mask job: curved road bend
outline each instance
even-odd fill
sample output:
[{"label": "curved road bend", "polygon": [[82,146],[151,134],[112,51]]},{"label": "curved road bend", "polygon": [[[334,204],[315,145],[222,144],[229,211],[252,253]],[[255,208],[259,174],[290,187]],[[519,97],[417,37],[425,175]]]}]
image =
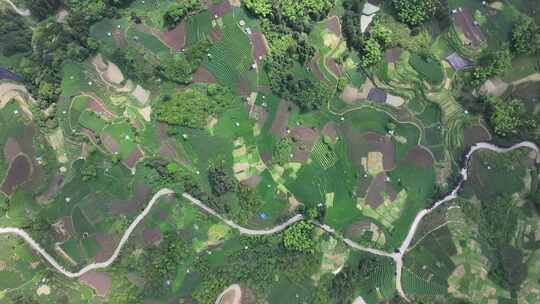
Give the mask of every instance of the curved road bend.
[{"label": "curved road bend", "polygon": [[29,17],[31,14],[30,10],[28,9],[22,10],[17,7],[11,0],[3,0],[6,2],[13,8],[15,12],[21,16],[25,17]]},{"label": "curved road bend", "polygon": [[[444,198],[436,202],[430,208],[424,209],[417,214],[404,241],[396,253],[390,253],[375,249],[362,246],[347,238],[341,238],[344,242],[352,248],[378,255],[392,258],[396,264],[396,288],[401,297],[409,301],[401,285],[401,276],[403,264],[403,256],[409,247],[417,228],[423,217],[437,208],[444,203],[456,198],[459,191],[467,178],[468,166],[470,158],[475,151],[485,149],[500,153],[504,153],[523,147],[530,148],[536,152],[536,162],[540,164],[540,151],[537,145],[531,142],[522,142],[507,148],[501,148],[492,144],[486,143],[479,143],[472,147],[466,155],[464,167],[461,170],[462,179],[453,191]],[[159,198],[165,195],[172,195],[176,193],[168,188],[164,188],[155,193],[145,208],[135,219],[126,230],[116,248],[110,258],[104,262],[96,263],[92,263],[75,272],[68,271],[62,266],[50,255],[27,233],[22,229],[11,227],[0,228],[0,235],[5,234],[13,234],[18,236],[26,242],[54,267],[58,271],[68,277],[73,278],[79,277],[84,274],[92,270],[105,268],[111,265],[119,255],[121,250],[138,224],[142,221],[152,208]],[[303,219],[301,214],[296,215],[284,223],[269,229],[255,230],[242,227],[218,214],[218,213],[197,199],[186,193],[181,195],[195,205],[216,217],[231,227],[237,229],[241,234],[256,235],[265,235],[277,233],[285,229],[289,226]],[[339,236],[333,228],[319,223],[314,223],[327,232]]]},{"label": "curved road bend", "polygon": [[478,150],[489,150],[498,153],[506,153],[521,148],[528,148],[534,150],[536,153],[536,164],[540,163],[540,150],[538,146],[531,142],[525,141],[506,148],[502,148],[490,143],[478,143],[471,147],[471,148],[465,157],[464,166],[461,170],[461,180],[453,190],[446,196],[442,199],[436,202],[429,208],[424,209],[418,212],[412,224],[406,237],[400,246],[399,251],[393,254],[393,257],[396,264],[396,289],[401,296],[408,301],[408,299],[402,287],[401,279],[403,264],[403,256],[407,251],[411,243],[415,233],[423,217],[429,214],[441,205],[458,197],[458,193],[464,183],[468,178],[468,169],[471,156]]}]

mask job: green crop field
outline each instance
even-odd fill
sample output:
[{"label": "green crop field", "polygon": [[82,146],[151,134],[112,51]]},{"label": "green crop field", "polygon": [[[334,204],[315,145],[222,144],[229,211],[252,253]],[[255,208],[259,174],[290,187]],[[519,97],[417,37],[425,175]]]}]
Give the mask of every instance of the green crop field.
[{"label": "green crop field", "polygon": [[[495,1],[452,0],[392,1],[276,1],[181,0],[86,1],[14,0],[0,8],[0,304],[101,303],[225,303],[241,297],[241,303],[342,304],[359,303],[540,304],[540,277],[538,247],[540,184],[540,143],[538,70],[540,12],[537,0]],[[448,56],[456,52],[471,64],[460,70]]]},{"label": "green crop field", "polygon": [[430,84],[437,85],[443,81],[444,77],[444,72],[440,63],[435,61],[431,58],[424,58],[414,53],[410,56],[409,62],[414,69],[419,73],[421,77],[428,81]]}]

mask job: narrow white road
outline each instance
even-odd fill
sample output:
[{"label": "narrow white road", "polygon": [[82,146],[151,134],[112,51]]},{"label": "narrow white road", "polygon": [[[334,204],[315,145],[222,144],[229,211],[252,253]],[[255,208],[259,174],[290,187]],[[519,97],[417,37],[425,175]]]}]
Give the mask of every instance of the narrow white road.
[{"label": "narrow white road", "polygon": [[[313,223],[325,231],[337,236],[341,239],[349,246],[354,249],[371,253],[377,255],[392,258],[396,265],[396,288],[401,297],[409,301],[406,294],[403,289],[401,280],[403,264],[403,256],[407,251],[411,243],[418,226],[423,218],[425,216],[443,204],[456,198],[463,184],[468,178],[468,168],[470,159],[473,153],[479,150],[490,150],[499,153],[505,153],[520,148],[528,148],[536,151],[536,163],[540,163],[540,151],[537,145],[531,142],[522,142],[507,148],[501,148],[492,144],[486,143],[479,143],[472,147],[466,155],[464,167],[461,170],[461,180],[458,184],[447,196],[433,204],[432,207],[421,210],[416,216],[410,228],[406,237],[400,247],[398,252],[392,253],[385,252],[377,249],[365,247],[349,239],[341,237],[334,229],[329,226],[314,222]],[[164,195],[173,195],[176,193],[168,188],[164,188],[155,193],[145,208],[128,227],[110,258],[104,262],[98,263],[92,263],[75,272],[68,271],[62,266],[50,255],[27,233],[21,229],[13,227],[8,227],[0,228],[0,235],[5,234],[11,234],[16,235],[25,241],[59,272],[68,277],[73,278],[79,277],[89,271],[108,267],[114,262],[132,233],[137,226],[150,211],[156,202]],[[186,193],[181,195],[195,205],[224,222],[231,227],[238,230],[240,233],[250,235],[265,235],[274,234],[282,231],[291,225],[303,219],[302,215],[298,214],[281,224],[269,229],[257,230],[245,228],[223,217],[214,210],[203,203],[199,200]],[[359,296],[354,303],[362,303],[363,299]]]},{"label": "narrow white road", "polygon": [[468,170],[470,159],[475,152],[479,150],[489,150],[498,153],[506,153],[521,148],[528,148],[534,150],[536,153],[536,164],[540,163],[540,151],[537,145],[531,142],[524,141],[507,148],[502,148],[489,143],[478,143],[471,147],[464,160],[464,166],[461,170],[461,180],[455,188],[446,196],[442,199],[434,203],[431,208],[428,208],[420,211],[416,216],[412,224],[406,237],[399,248],[399,252],[394,253],[394,260],[396,264],[396,288],[401,297],[407,300],[408,299],[402,287],[401,277],[403,265],[403,256],[407,251],[413,239],[415,233],[423,217],[427,215],[443,204],[452,200],[458,197],[458,193],[464,183],[468,178]]},{"label": "narrow white road", "polygon": [[17,7],[11,0],[3,0],[6,2],[12,7],[15,12],[21,16],[25,17],[29,17],[31,14],[30,10],[28,9],[22,10]]}]

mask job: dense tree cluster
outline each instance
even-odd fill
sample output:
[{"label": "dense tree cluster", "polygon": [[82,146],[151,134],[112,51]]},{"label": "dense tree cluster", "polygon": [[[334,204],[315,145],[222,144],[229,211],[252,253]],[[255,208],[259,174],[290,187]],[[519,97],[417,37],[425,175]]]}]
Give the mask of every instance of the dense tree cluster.
[{"label": "dense tree cluster", "polygon": [[472,83],[473,87],[479,87],[489,78],[502,73],[511,67],[511,52],[506,48],[496,51],[488,52],[479,60],[479,64],[472,72]]},{"label": "dense tree cluster", "polygon": [[0,53],[4,56],[8,57],[18,53],[24,53],[31,52],[32,29],[25,23],[24,19],[9,10],[4,11],[0,11]]},{"label": "dense tree cluster", "polygon": [[177,2],[173,4],[168,8],[163,17],[164,23],[166,27],[173,28],[178,24],[189,14],[200,9],[201,7],[201,2],[198,0],[182,0],[184,1]]},{"label": "dense tree cluster", "polygon": [[226,171],[222,163],[218,165],[214,165],[209,168],[208,173],[208,180],[211,188],[214,194],[218,196],[221,196],[230,191],[234,189],[235,185],[235,181]]},{"label": "dense tree cluster", "polygon": [[361,33],[360,20],[360,15],[362,10],[361,1],[357,0],[344,0],[343,5],[345,12],[342,19],[343,34],[349,47],[357,51],[360,58],[360,66],[363,68],[368,68],[378,63],[382,60],[384,50],[391,47],[395,44],[393,30],[386,24],[384,16],[376,16],[366,33]]},{"label": "dense tree cluster", "polygon": [[532,54],[540,50],[540,32],[539,28],[531,18],[525,17],[521,17],[514,25],[512,29],[511,40],[511,45],[512,51],[518,54]]},{"label": "dense tree cluster", "polygon": [[247,9],[256,15],[264,18],[268,18],[279,24],[280,23],[284,22],[290,27],[302,31],[310,28],[312,23],[323,19],[334,5],[335,0],[277,0],[273,1],[269,0],[247,0],[242,2]]},{"label": "dense tree cluster", "polygon": [[172,95],[163,95],[156,107],[155,112],[158,120],[173,125],[179,125],[191,128],[200,129],[206,128],[207,120],[210,115],[216,115],[230,105],[234,98],[231,92],[226,89],[215,84],[210,84],[207,88],[193,87],[180,92],[177,92]]},{"label": "dense tree cluster", "polygon": [[227,252],[225,258],[227,262],[219,266],[214,266],[205,255],[196,263],[196,269],[202,276],[202,284],[198,285],[193,297],[200,303],[214,303],[216,297],[223,289],[232,284],[237,283],[248,286],[259,294],[267,295],[280,281],[286,279],[294,283],[306,282],[320,267],[321,253],[316,251],[312,252],[301,252],[287,249],[282,246],[283,241],[282,234],[269,236],[251,237],[243,236],[239,238],[241,250]]},{"label": "dense tree cluster", "polygon": [[301,221],[288,227],[285,231],[283,235],[283,243],[286,248],[292,250],[303,252],[313,252],[315,245],[313,238],[313,226],[305,221]]},{"label": "dense tree cluster", "polygon": [[188,48],[183,52],[174,54],[162,60],[161,60],[159,68],[163,76],[172,81],[182,84],[189,84],[192,80],[192,75],[200,65],[202,61],[206,56],[212,44],[210,40],[206,39],[202,39],[192,46]]},{"label": "dense tree cluster", "polygon": [[490,118],[490,122],[496,134],[503,136],[507,136],[516,135],[525,129],[530,129],[536,127],[536,122],[532,119],[529,116],[522,101],[516,99],[508,100],[491,99],[491,102],[494,109]]},{"label": "dense tree cluster", "polygon": [[296,64],[295,60],[286,54],[276,54],[269,57],[266,62],[265,68],[268,74],[273,91],[278,95],[294,102],[304,111],[308,111],[320,109],[332,96],[332,92],[323,84],[312,80],[308,78],[300,78],[291,71]]},{"label": "dense tree cluster", "polygon": [[439,0],[392,0],[393,6],[397,12],[398,19],[403,22],[411,26],[415,26],[419,25],[435,16],[436,13],[439,6]]}]

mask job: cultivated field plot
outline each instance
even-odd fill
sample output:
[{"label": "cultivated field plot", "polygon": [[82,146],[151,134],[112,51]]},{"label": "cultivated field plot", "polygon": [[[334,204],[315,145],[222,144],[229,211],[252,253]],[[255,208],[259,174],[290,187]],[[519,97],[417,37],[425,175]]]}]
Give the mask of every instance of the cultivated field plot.
[{"label": "cultivated field plot", "polygon": [[275,0],[200,0],[45,1],[0,1],[0,304],[41,303],[339,304],[411,303],[540,304],[539,201],[540,85],[537,30],[540,20],[538,0],[494,1],[450,0],[385,1]]}]

